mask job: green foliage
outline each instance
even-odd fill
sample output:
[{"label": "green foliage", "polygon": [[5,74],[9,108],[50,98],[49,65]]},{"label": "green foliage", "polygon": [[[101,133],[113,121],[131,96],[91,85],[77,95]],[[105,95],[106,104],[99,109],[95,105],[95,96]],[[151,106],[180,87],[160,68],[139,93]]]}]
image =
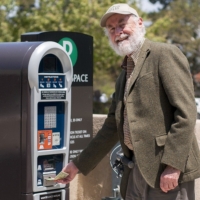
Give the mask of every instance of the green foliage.
[{"label": "green foliage", "polygon": [[157,19],[154,15],[154,21],[153,25],[149,28],[147,32],[147,36],[152,39],[157,41],[161,41],[170,43],[177,44],[188,58],[190,62],[191,70],[192,72],[196,72],[200,70],[199,65],[200,63],[196,62],[195,61],[198,56],[200,59],[200,51],[199,47],[200,41],[200,33],[199,29],[200,23],[200,17],[199,13],[200,7],[200,1],[198,0],[186,1],[188,0],[174,0],[170,5],[168,9],[161,12],[157,14]]},{"label": "green foliage", "polygon": [[93,102],[93,113],[98,114],[107,114],[109,112],[109,108],[111,104],[111,100],[109,100],[109,101],[105,103],[97,102]]},{"label": "green foliage", "polygon": [[[181,49],[188,59],[193,77],[195,74],[200,72],[200,17],[199,13],[200,7],[200,0],[175,0],[169,4],[168,9],[163,10],[159,13],[155,14],[155,13],[148,16],[153,20],[153,25],[148,28],[147,35],[151,40],[166,42],[170,43],[175,44]],[[200,96],[200,92],[199,83],[194,81],[195,91],[196,96]]]},{"label": "green foliage", "polygon": [[147,38],[149,38],[155,41],[161,42],[165,42],[167,37],[168,29],[171,23],[172,23],[172,19],[167,15],[163,16],[165,17],[159,18],[158,18],[154,24],[147,29],[147,33],[146,34]]}]

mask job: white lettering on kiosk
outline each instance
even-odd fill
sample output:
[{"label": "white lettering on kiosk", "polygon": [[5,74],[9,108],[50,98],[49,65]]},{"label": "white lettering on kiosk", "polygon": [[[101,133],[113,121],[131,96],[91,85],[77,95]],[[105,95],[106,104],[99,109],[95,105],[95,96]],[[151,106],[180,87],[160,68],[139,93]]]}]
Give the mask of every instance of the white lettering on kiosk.
[{"label": "white lettering on kiosk", "polygon": [[88,74],[74,74],[73,77],[73,82],[88,82]]},{"label": "white lettering on kiosk", "polygon": [[49,76],[44,76],[44,78],[58,78],[58,76],[51,76],[47,75]]},{"label": "white lettering on kiosk", "polygon": [[71,122],[81,122],[82,120],[82,118],[73,118],[72,117]]},{"label": "white lettering on kiosk", "polygon": [[84,149],[80,149],[78,150],[74,150],[72,151],[71,149],[70,153],[70,155],[71,153],[70,158],[74,158],[78,156],[83,150]]},{"label": "white lettering on kiosk", "polygon": [[[73,46],[71,42],[69,41],[64,41],[63,43],[63,47],[64,47],[68,55],[70,56],[73,51]],[[68,52],[67,50],[67,45],[69,48]]]}]

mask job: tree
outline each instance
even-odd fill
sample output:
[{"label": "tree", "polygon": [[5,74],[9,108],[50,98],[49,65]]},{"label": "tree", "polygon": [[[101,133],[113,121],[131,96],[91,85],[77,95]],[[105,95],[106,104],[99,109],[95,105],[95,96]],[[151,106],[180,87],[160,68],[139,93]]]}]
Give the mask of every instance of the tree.
[{"label": "tree", "polygon": [[149,0],[150,2],[154,4],[158,2],[163,5],[163,9],[167,9],[165,8],[174,0]]},{"label": "tree", "polygon": [[[147,32],[148,37],[154,40],[166,42],[176,44],[183,52],[187,57],[189,61],[191,72],[193,76],[200,71],[200,17],[199,13],[200,7],[200,0],[194,0],[190,1],[186,0],[175,0],[169,4],[168,9],[164,10],[157,14],[157,16],[153,15],[154,22]],[[197,95],[199,96],[198,91],[200,89],[195,86]],[[197,84],[194,82],[195,85]]]}]

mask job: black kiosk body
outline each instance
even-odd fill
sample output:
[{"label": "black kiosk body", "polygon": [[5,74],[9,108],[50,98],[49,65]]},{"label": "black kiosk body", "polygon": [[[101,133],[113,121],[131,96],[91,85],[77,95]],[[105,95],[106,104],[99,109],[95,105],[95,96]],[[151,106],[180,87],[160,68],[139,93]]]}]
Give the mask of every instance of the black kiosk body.
[{"label": "black kiosk body", "polygon": [[68,162],[71,109],[71,86],[73,74],[73,70],[71,60],[63,48],[58,44],[54,42],[20,42],[18,43],[0,43],[0,105],[0,188],[0,199],[5,200],[69,200],[69,186],[62,184],[57,184],[53,181],[48,180],[49,177],[54,177],[61,171],[63,166]]}]

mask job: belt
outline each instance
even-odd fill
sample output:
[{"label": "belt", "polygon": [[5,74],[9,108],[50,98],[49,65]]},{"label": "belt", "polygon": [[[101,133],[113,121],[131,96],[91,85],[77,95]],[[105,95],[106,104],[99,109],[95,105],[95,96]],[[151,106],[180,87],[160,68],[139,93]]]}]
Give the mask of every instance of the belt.
[{"label": "belt", "polygon": [[120,158],[117,154],[117,160],[120,160],[123,164],[124,165],[130,167],[128,168],[133,168],[134,167],[134,163],[135,159],[129,160],[131,159],[129,159],[125,156],[121,156]]},{"label": "belt", "polygon": [[122,163],[130,168],[133,168],[135,164],[134,161],[135,160],[131,160],[127,158],[124,156],[121,158],[121,161]]},{"label": "belt", "polygon": [[135,163],[134,162],[135,159],[129,160],[131,159],[129,159],[121,153],[119,153],[116,155],[116,159],[115,162],[112,166],[113,170],[117,173],[117,177],[122,177],[123,172],[124,170],[124,166],[126,166],[131,169],[134,168]]}]

